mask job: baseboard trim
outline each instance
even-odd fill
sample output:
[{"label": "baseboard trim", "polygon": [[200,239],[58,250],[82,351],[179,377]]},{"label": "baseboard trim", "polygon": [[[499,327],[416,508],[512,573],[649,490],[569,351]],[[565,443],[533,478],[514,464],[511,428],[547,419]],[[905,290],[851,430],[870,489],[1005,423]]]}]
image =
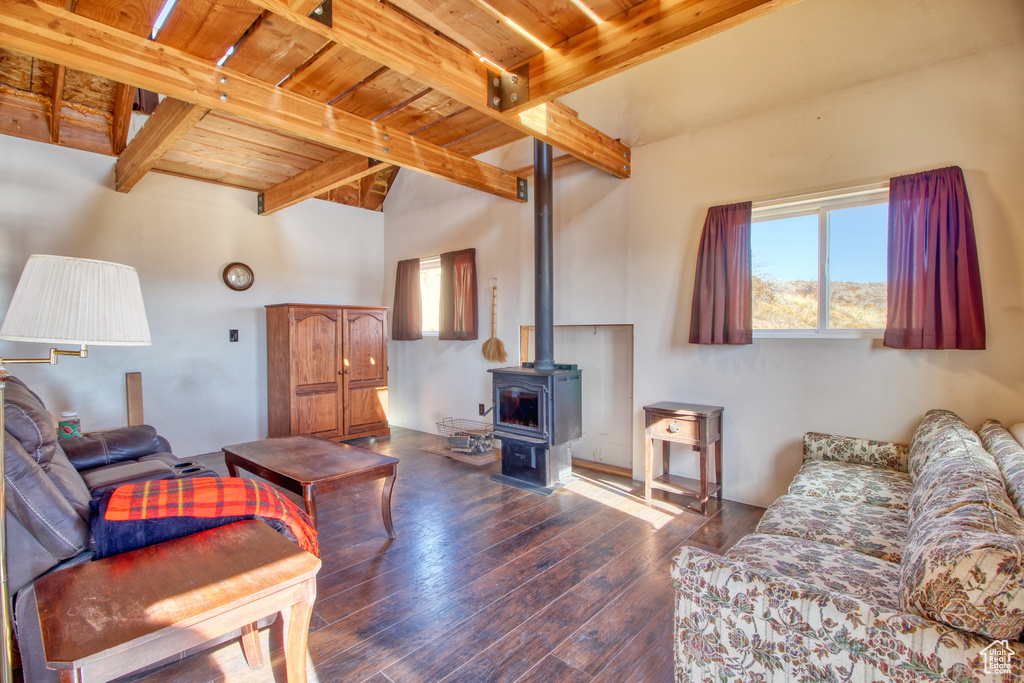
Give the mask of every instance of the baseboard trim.
[{"label": "baseboard trim", "polygon": [[632,470],[617,466],[573,457],[571,466],[621,476],[632,480]]}]

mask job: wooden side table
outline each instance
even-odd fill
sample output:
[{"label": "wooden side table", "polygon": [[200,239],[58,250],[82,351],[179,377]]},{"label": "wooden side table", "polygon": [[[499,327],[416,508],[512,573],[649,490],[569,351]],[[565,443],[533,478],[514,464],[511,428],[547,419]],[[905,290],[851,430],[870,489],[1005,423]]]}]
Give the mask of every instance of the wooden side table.
[{"label": "wooden side table", "polygon": [[247,520],[47,574],[34,583],[46,665],[60,672],[60,681],[110,680],[241,628],[243,651],[251,668],[262,668],[264,660],[255,625],[262,617],[282,613],[288,683],[304,683],[308,627],[316,591],[316,575],[322,563],[261,521]]},{"label": "wooden side table", "polygon": [[[700,501],[702,514],[706,514],[709,496],[715,494],[718,501],[722,501],[722,421],[723,407],[669,402],[661,402],[645,407],[645,464],[644,479],[645,501],[650,506],[652,487],[678,494],[697,496]],[[699,481],[668,475],[671,442],[690,444],[700,454],[700,477]],[[652,476],[652,465],[655,439],[662,440],[663,476],[656,479]],[[709,448],[715,444],[715,482],[713,487],[708,485],[708,462]],[[688,488],[689,483],[699,483],[699,493]]]}]

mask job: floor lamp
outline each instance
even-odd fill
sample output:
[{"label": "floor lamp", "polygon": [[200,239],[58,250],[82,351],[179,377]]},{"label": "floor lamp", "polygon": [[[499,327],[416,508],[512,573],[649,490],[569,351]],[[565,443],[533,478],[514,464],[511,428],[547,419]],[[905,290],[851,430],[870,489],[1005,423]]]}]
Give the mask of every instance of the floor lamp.
[{"label": "floor lamp", "polygon": [[[5,406],[5,384],[10,375],[5,366],[12,364],[42,363],[56,365],[60,356],[88,357],[87,345],[109,345],[122,346],[149,345],[151,341],[137,272],[133,267],[107,262],[48,255],[32,255],[27,262],[0,330],[0,339],[55,344],[79,345],[79,351],[70,351],[51,348],[48,357],[28,359],[0,359],[0,406]],[[0,560],[0,597],[2,601],[3,682],[8,683],[12,680],[11,633],[11,608],[7,580],[6,489],[5,452],[6,429],[4,410],[0,410],[0,490]]]}]

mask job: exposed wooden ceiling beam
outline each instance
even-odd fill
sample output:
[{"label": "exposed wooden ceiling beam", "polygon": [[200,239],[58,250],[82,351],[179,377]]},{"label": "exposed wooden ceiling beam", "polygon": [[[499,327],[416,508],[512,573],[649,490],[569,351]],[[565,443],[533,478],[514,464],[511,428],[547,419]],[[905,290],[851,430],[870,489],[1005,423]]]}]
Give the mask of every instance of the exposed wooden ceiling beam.
[{"label": "exposed wooden ceiling beam", "polygon": [[[552,159],[552,168],[555,169],[561,168],[578,162],[578,159],[569,155],[561,155]],[[533,175],[535,171],[535,168],[533,164],[511,171],[521,177],[528,177]]]},{"label": "exposed wooden ceiling beam", "polygon": [[361,208],[377,211],[382,209],[383,204],[400,169],[393,166],[388,166],[365,177],[360,181]]},{"label": "exposed wooden ceiling beam", "polygon": [[[528,116],[500,112],[487,106],[487,68],[475,55],[379,0],[348,0],[332,4],[333,29],[305,16],[309,2],[288,3],[281,0],[252,0],[255,4],[411,78],[526,134],[540,139],[618,177],[628,177],[630,168],[628,147],[572,115],[549,116],[555,109],[545,109]],[[533,100],[532,87],[530,105],[547,100]]]},{"label": "exposed wooden ceiling beam", "polygon": [[226,68],[218,67],[182,52],[32,0],[3,0],[0,4],[0,46],[117,81],[158,92],[304,138],[402,166],[509,199],[523,201],[516,177],[501,169],[407,135]]},{"label": "exposed wooden ceiling beam", "polygon": [[341,186],[357,181],[391,165],[372,164],[368,158],[348,152],[344,152],[269,188],[260,194],[259,211],[260,215],[268,215]]},{"label": "exposed wooden ceiling beam", "polygon": [[799,0],[646,0],[641,3],[529,59],[530,104],[515,107],[510,111],[523,111],[534,103],[548,101],[675,50],[792,4]]},{"label": "exposed wooden ceiling beam", "polygon": [[[66,67],[60,64],[54,64],[54,71],[53,92],[51,97],[50,136],[50,143],[60,145],[61,111],[63,104],[63,95],[66,79]],[[68,12],[75,12],[77,0],[65,0],[64,7]],[[59,1],[50,4],[60,5]]]},{"label": "exposed wooden ceiling beam", "polygon": [[120,156],[115,166],[115,191],[125,193],[131,190],[145,174],[149,172],[171,148],[187,134],[210,110],[203,107],[167,97],[161,102],[145,124]]},{"label": "exposed wooden ceiling beam", "polygon": [[51,95],[51,110],[49,122],[49,132],[50,142],[54,144],[60,144],[61,113],[66,74],[66,68],[61,65],[55,65],[54,72],[53,85]]},{"label": "exposed wooden ceiling beam", "polygon": [[136,88],[118,82],[116,87],[111,124],[111,142],[113,155],[118,156],[126,149]]}]

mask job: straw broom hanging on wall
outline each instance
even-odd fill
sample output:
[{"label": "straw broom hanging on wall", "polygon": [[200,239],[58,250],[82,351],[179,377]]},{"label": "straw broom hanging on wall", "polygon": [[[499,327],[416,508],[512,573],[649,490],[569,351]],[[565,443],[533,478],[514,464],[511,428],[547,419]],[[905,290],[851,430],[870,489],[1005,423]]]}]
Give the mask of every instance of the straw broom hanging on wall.
[{"label": "straw broom hanging on wall", "polygon": [[498,363],[503,363],[507,361],[507,354],[503,344],[496,336],[496,331],[497,281],[495,278],[495,283],[492,290],[492,309],[491,338],[484,342],[482,352],[485,359],[491,362]]}]

